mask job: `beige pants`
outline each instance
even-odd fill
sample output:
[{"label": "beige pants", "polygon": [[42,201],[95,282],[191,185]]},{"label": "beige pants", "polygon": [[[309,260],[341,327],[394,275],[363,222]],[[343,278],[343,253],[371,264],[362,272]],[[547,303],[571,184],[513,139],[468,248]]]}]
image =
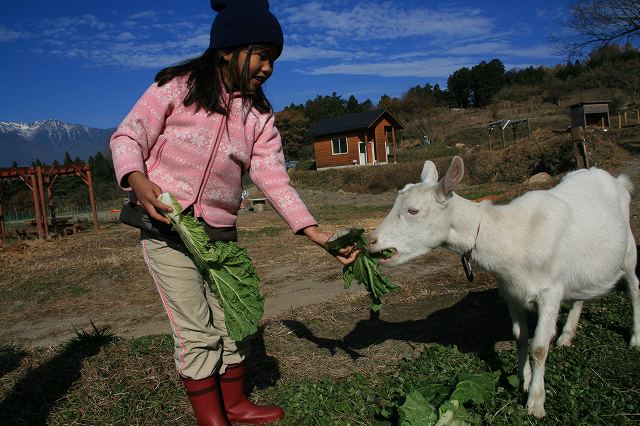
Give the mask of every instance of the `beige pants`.
[{"label": "beige pants", "polygon": [[248,342],[235,342],[230,339],[225,325],[223,312],[211,291],[182,245],[170,239],[164,239],[156,235],[143,232],[141,238],[143,254],[158,291],[172,327],[175,351],[174,356],[177,371],[181,376],[193,379],[201,379],[209,377],[218,371],[222,373],[226,370],[226,366],[242,362],[247,355],[249,347]]}]

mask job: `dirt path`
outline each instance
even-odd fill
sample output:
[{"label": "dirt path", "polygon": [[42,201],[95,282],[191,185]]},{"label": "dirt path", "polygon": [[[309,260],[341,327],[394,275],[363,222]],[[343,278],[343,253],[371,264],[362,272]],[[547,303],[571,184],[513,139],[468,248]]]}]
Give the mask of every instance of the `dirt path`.
[{"label": "dirt path", "polygon": [[[114,223],[98,231],[59,241],[35,242],[0,248],[0,300],[5,307],[0,328],[0,341],[22,345],[44,346],[60,344],[72,337],[78,329],[89,330],[93,321],[99,328],[107,326],[116,334],[125,337],[134,337],[171,332],[167,319],[140,255],[137,231]],[[344,290],[340,265],[305,238],[292,235],[283,222],[271,209],[263,212],[245,212],[239,217],[240,244],[247,247],[261,278],[262,291],[265,296],[265,319],[303,316],[312,317],[317,314],[305,308],[312,306],[352,303],[366,304],[366,295],[360,285]],[[389,308],[382,311],[385,322],[422,320],[436,310],[450,307],[461,301],[467,293],[479,289],[466,286],[458,257],[445,251],[440,251],[387,272],[402,290],[389,298]],[[360,226],[371,232],[385,216],[395,197],[395,193],[373,194],[327,193],[319,191],[301,191],[302,197],[327,231],[332,231],[341,226]],[[640,162],[630,160],[620,163],[614,173],[626,172],[640,189]],[[637,239],[640,232],[640,197],[634,197],[632,204],[632,227]],[[480,288],[489,288],[494,284],[488,276]]]}]

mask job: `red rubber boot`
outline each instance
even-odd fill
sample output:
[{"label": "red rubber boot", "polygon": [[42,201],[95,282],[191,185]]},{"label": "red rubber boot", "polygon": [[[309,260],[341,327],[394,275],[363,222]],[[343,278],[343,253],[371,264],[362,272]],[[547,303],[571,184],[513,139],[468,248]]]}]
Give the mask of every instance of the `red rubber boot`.
[{"label": "red rubber boot", "polygon": [[245,363],[243,362],[232,366],[228,366],[224,374],[220,375],[220,386],[222,393],[222,398],[228,419],[232,422],[240,424],[253,425],[267,424],[284,418],[284,412],[282,408],[278,406],[259,406],[254,404],[248,400],[244,392]]},{"label": "red rubber boot", "polygon": [[217,374],[206,379],[198,380],[183,378],[183,382],[195,414],[198,426],[229,426],[230,424],[226,417],[218,388],[219,388],[219,378]]}]

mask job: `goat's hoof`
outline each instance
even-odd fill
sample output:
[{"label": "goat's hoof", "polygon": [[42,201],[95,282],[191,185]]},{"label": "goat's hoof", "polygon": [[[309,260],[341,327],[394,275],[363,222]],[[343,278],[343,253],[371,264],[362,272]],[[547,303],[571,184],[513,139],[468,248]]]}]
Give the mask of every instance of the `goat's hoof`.
[{"label": "goat's hoof", "polygon": [[633,347],[640,347],[640,335],[634,334],[631,338],[630,342],[630,346]]},{"label": "goat's hoof", "polygon": [[556,347],[567,347],[571,346],[572,342],[572,338],[567,336],[562,335],[557,339],[556,343]]},{"label": "goat's hoof", "polygon": [[544,417],[546,414],[543,403],[528,403],[527,406],[528,410],[528,414],[533,416],[539,419]]}]

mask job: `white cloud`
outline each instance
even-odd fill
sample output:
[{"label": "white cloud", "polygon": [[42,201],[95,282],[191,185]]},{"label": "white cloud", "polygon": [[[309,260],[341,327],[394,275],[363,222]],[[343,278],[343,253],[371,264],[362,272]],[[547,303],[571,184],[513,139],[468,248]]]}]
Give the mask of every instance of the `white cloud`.
[{"label": "white cloud", "polygon": [[537,17],[543,20],[557,22],[561,22],[566,18],[568,11],[566,5],[557,5],[559,6],[548,8],[537,8],[534,10],[536,17]]},{"label": "white cloud", "polygon": [[354,52],[343,50],[337,50],[325,49],[314,47],[307,47],[300,45],[285,45],[282,56],[277,61],[281,61],[319,60],[328,59],[361,58],[371,56],[370,53],[359,51]]},{"label": "white cloud", "polygon": [[339,64],[316,68],[298,69],[296,71],[304,74],[315,75],[339,74],[362,75],[374,75],[384,77],[409,77],[432,78],[446,78],[456,70],[464,66],[470,67],[476,64],[476,62],[467,58],[434,58],[422,60],[399,62],[378,62],[354,64]]},{"label": "white cloud", "polygon": [[[89,14],[78,16],[66,16],[20,25],[29,27],[29,37],[32,44],[28,51],[32,54],[44,54],[73,59],[83,60],[83,66],[114,66],[121,69],[152,68],[157,69],[200,54],[208,47],[210,20],[202,15],[196,21],[191,17],[178,17],[170,12],[160,14],[154,11],[145,11],[127,16],[112,15],[112,21],[108,22]],[[0,25],[0,41],[15,42],[24,37],[21,33]]]},{"label": "white cloud", "polygon": [[472,43],[461,46],[451,48],[447,51],[451,54],[472,55],[488,55],[492,57],[488,59],[498,58],[511,57],[540,58],[548,58],[556,56],[556,48],[552,45],[525,46],[521,47],[514,46],[507,42],[501,41],[493,41],[495,42],[476,43]]},{"label": "white cloud", "polygon": [[133,14],[128,17],[131,21],[146,20],[155,20],[158,16],[158,12],[154,10],[147,10],[149,11],[144,11],[138,12]]},{"label": "white cloud", "polygon": [[[282,0],[271,4],[285,31],[285,48],[279,60],[299,64],[298,72],[309,74],[367,74],[389,76],[445,77],[463,64],[474,64],[494,57],[515,62],[555,57],[553,46],[542,44],[520,47],[527,40],[517,39],[522,33],[501,24],[499,32],[496,18],[479,8],[433,8],[425,6],[409,6],[403,2],[371,1],[347,2],[343,0],[307,1]],[[17,42],[28,37],[32,44],[24,51],[70,58],[83,58],[83,66],[114,66],[120,69],[159,68],[201,54],[208,46],[212,14],[201,13],[189,16],[170,11],[147,10],[124,16],[114,13],[99,17],[89,14],[18,23],[0,26],[0,42]]]},{"label": "white cloud", "polygon": [[410,37],[430,37],[437,39],[444,37],[474,37],[490,33],[494,28],[493,19],[482,15],[481,10],[472,8],[447,8],[431,9],[422,7],[410,8],[394,3],[365,1],[356,3],[349,8],[342,3],[315,0],[284,7],[280,16],[283,23],[296,34],[319,34],[339,40],[393,40]]},{"label": "white cloud", "polygon": [[5,42],[12,42],[20,39],[24,37],[24,33],[23,33],[9,29],[4,26],[0,25],[0,43]]},{"label": "white cloud", "polygon": [[315,61],[319,66],[306,66],[296,71],[311,75],[334,74],[373,75],[389,77],[446,77],[462,66],[472,66],[483,60],[498,58],[511,61],[515,58],[530,59],[533,63],[538,59],[556,58],[554,46],[540,43],[529,47],[527,31],[521,24],[516,28],[502,25],[498,26],[497,19],[486,11],[475,8],[431,8],[424,6],[412,7],[400,2],[375,2],[371,1],[349,2],[338,0],[313,0],[304,2],[289,2],[281,6],[276,12],[285,27],[286,40],[294,45],[286,44],[282,60],[293,61]]}]

